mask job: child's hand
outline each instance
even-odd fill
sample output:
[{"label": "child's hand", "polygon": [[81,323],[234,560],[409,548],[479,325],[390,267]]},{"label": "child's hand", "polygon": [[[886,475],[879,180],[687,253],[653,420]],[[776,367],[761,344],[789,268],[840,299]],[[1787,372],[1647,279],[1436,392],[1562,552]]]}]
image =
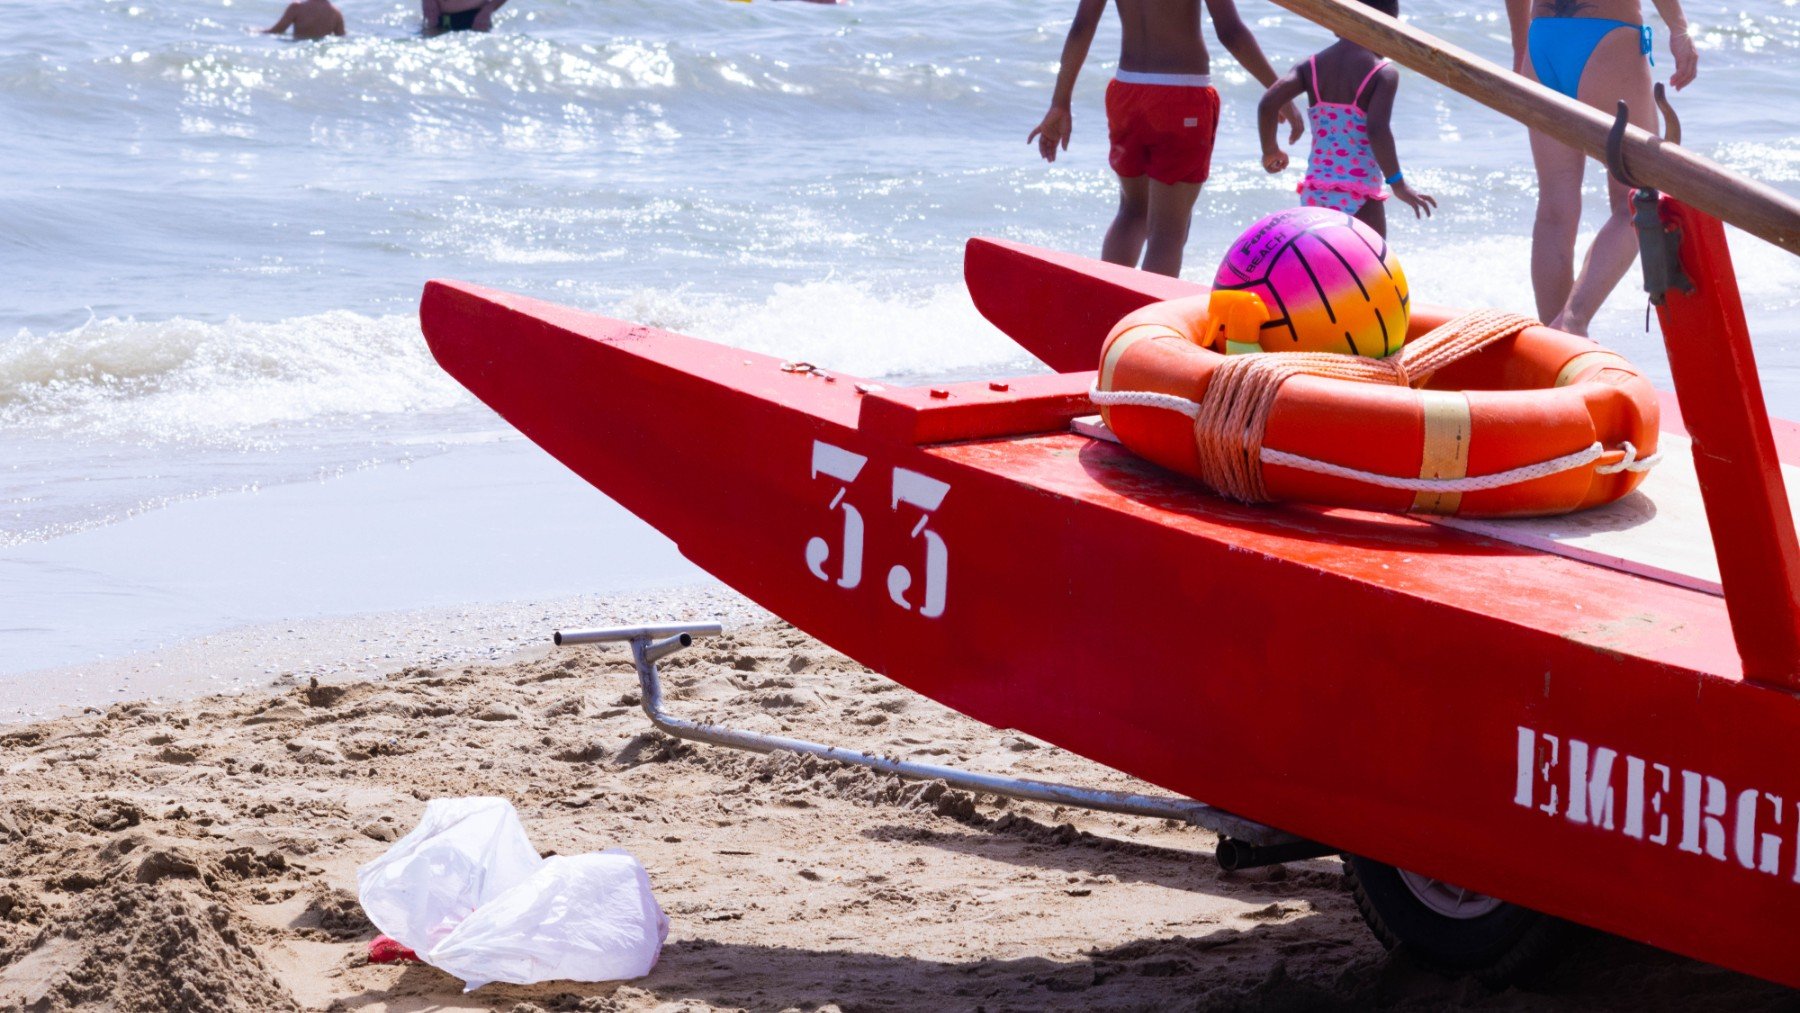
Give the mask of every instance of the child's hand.
[{"label": "child's hand", "polygon": [[1041,155],[1046,161],[1055,162],[1058,145],[1066,151],[1072,131],[1072,119],[1069,109],[1052,106],[1038,126],[1028,136],[1028,144],[1035,139]]},{"label": "child's hand", "polygon": [[1266,171],[1272,174],[1277,174],[1284,170],[1289,164],[1289,157],[1285,151],[1277,148],[1263,151],[1262,164]]},{"label": "child's hand", "polygon": [[1302,137],[1305,131],[1305,120],[1293,102],[1287,102],[1282,108],[1278,115],[1279,122],[1288,124],[1290,130],[1289,145],[1294,144]]},{"label": "child's hand", "polygon": [[1675,62],[1675,69],[1669,83],[1677,90],[1681,90],[1694,81],[1697,75],[1698,53],[1691,37],[1685,33],[1672,35],[1669,40],[1669,47]]},{"label": "child's hand", "polygon": [[1437,203],[1431,195],[1415,192],[1408,183],[1403,180],[1392,185],[1393,195],[1415,211],[1415,218],[1431,216],[1436,207]]}]

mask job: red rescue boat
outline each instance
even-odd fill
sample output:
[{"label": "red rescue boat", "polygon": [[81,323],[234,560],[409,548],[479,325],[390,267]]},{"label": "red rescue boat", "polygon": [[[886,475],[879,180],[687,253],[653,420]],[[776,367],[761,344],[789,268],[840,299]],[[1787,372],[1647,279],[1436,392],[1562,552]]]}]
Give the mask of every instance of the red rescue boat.
[{"label": "red rescue boat", "polygon": [[1472,967],[1484,944],[1501,963],[1543,912],[1796,986],[1800,979],[1800,712],[1794,532],[1777,461],[1800,463],[1800,432],[1765,418],[1720,225],[1665,199],[1693,293],[1671,292],[1661,312],[1685,412],[1664,405],[1665,451],[1681,451],[1684,415],[1716,552],[1716,571],[1642,563],[1545,534],[1332,508],[1233,504],[1082,430],[1100,342],[1119,317],[1149,302],[1199,292],[1190,284],[1010,244],[972,241],[966,270],[980,309],[1060,373],[934,387],[893,389],[658,330],[458,283],[430,283],[420,315],[438,362],[531,439],[672,539],[699,565],[786,620],[883,674],[989,724],[1017,728],[1145,780],[1350,854],[1376,914],[1418,937],[1449,932]]}]

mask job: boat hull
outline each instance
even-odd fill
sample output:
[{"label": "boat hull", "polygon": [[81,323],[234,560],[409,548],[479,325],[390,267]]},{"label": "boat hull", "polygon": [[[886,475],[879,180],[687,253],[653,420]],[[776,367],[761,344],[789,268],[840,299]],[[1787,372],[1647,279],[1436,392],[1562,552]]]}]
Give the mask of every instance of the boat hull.
[{"label": "boat hull", "polygon": [[1784,914],[1800,896],[1799,702],[1787,692],[1744,682],[1719,598],[1412,520],[1343,510],[1250,508],[1210,498],[1114,446],[1070,433],[1093,374],[1078,372],[935,389],[873,390],[715,344],[469,286],[432,282],[421,306],[423,328],[440,363],[535,442],[675,541],[689,558],[784,619],[883,674],[989,724],[1019,729],[1161,786],[1330,845],[1727,966],[1800,986],[1800,929]]}]

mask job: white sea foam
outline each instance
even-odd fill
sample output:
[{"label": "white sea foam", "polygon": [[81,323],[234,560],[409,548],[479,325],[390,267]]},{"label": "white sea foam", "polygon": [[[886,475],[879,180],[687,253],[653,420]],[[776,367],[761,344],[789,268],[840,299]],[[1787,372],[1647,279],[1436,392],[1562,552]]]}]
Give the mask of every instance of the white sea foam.
[{"label": "white sea foam", "polygon": [[0,345],[0,426],[73,438],[122,442],[247,444],[272,427],[307,423],[324,418],[442,409],[466,403],[467,395],[434,364],[420,336],[416,319],[395,316],[374,318],[341,310],[307,317],[264,323],[230,319],[218,324],[178,318],[164,321],[94,320],[74,330],[38,335],[24,333]]},{"label": "white sea foam", "polygon": [[778,286],[759,304],[721,298],[695,298],[679,292],[644,290],[620,300],[613,309],[618,315],[742,348],[860,376],[891,379],[991,372],[1037,372],[1044,369],[979,315],[961,286],[938,286],[922,294],[876,295],[863,286],[841,281]]},{"label": "white sea foam", "polygon": [[[24,332],[0,344],[0,425],[21,432],[123,442],[255,445],[261,434],[280,427],[467,408],[473,399],[433,362],[414,317],[332,312],[271,322],[97,319],[72,330],[39,334]],[[760,301],[655,288],[632,292],[595,310],[732,345],[862,375],[887,378],[994,370],[1037,370],[1019,348],[980,318],[963,289],[950,286],[883,296],[845,280],[778,286]]]}]

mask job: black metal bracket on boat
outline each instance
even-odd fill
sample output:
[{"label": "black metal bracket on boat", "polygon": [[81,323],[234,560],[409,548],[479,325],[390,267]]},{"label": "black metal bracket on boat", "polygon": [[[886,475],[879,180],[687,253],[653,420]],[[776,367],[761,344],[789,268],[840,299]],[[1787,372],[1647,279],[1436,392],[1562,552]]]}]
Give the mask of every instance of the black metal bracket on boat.
[{"label": "black metal bracket on boat", "polygon": [[1229,837],[1224,837],[1219,840],[1215,855],[1218,864],[1224,871],[1237,871],[1341,854],[1341,849],[1303,839],[1289,843],[1264,846],[1259,846]]},{"label": "black metal bracket on boat", "polygon": [[1607,138],[1605,153],[1605,163],[1611,175],[1624,186],[1635,189],[1648,189],[1628,169],[1624,160],[1623,142],[1629,123],[1629,107],[1627,101],[1621,100],[1617,104],[1615,118]]},{"label": "black metal bracket on boat", "polygon": [[1677,145],[1681,144],[1682,132],[1681,121],[1668,97],[1664,83],[1658,81],[1653,88],[1654,100],[1662,114],[1663,122],[1663,140],[1667,143]]},{"label": "black metal bracket on boat", "polygon": [[[1625,162],[1623,142],[1629,122],[1629,105],[1621,99],[1606,144],[1606,165],[1613,178],[1632,190],[1632,221],[1637,233],[1644,288],[1652,305],[1662,306],[1670,289],[1690,293],[1695,286],[1681,268],[1679,257],[1681,231],[1667,228],[1660,219],[1660,192],[1642,183],[1630,171]],[[1667,99],[1663,84],[1656,85],[1656,98],[1668,124],[1667,143],[1679,143],[1680,123]]]},{"label": "black metal bracket on boat", "polygon": [[1097,789],[962,770],[945,766],[898,760],[871,753],[677,718],[665,712],[657,661],[691,645],[695,637],[721,634],[723,627],[717,623],[674,623],[554,632],[552,641],[558,646],[613,643],[627,643],[640,684],[640,704],[654,727],[673,737],[759,753],[788,751],[856,765],[914,780],[940,780],[952,788],[1050,804],[1173,820],[1212,831],[1221,837],[1216,858],[1227,871],[1337,854],[1337,850],[1193,800]]},{"label": "black metal bracket on boat", "polygon": [[[1628,102],[1619,99],[1616,107],[1615,118],[1608,134],[1605,149],[1605,163],[1612,176],[1625,186],[1635,189],[1654,189],[1638,180],[1628,169],[1625,162],[1623,141],[1630,123]],[[1662,143],[1680,145],[1682,135],[1681,122],[1668,97],[1665,86],[1659,82],[1654,86],[1654,100],[1662,115],[1663,123]]]},{"label": "black metal bracket on boat", "polygon": [[1645,290],[1653,306],[1664,306],[1669,291],[1691,292],[1695,287],[1680,265],[1679,252],[1682,236],[1680,230],[1665,227],[1660,215],[1660,193],[1650,189],[1637,189],[1633,195],[1633,222],[1638,234],[1640,260]]}]

